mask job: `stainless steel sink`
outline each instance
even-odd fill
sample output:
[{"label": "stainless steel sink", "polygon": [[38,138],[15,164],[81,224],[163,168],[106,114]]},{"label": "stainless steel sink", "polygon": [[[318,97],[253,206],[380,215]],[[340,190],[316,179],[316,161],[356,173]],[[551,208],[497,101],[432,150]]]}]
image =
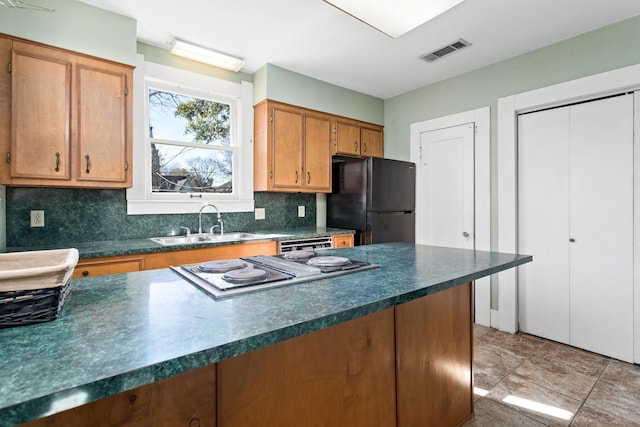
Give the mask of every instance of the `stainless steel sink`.
[{"label": "stainless steel sink", "polygon": [[164,246],[198,244],[202,244],[220,242],[227,242],[253,240],[268,239],[286,236],[281,234],[260,234],[240,233],[225,233],[224,235],[207,233],[197,234],[193,234],[189,236],[177,236],[155,237],[149,239]]}]

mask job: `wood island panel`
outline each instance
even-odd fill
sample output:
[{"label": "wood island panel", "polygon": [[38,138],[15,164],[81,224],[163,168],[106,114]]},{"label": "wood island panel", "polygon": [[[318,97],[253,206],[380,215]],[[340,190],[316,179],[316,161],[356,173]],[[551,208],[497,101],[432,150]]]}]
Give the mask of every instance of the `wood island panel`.
[{"label": "wood island panel", "polygon": [[20,425],[24,427],[172,427],[178,426],[193,427],[216,427],[215,391],[216,387],[215,365],[209,365],[141,387],[106,398],[92,402],[74,409]]},{"label": "wood island panel", "polygon": [[352,320],[326,329],[279,343],[218,363],[218,425],[222,427],[243,426],[374,426],[395,426],[394,322],[392,308],[387,310]]},{"label": "wood island panel", "polygon": [[400,305],[396,307],[396,325],[398,408],[398,426],[458,426],[473,415],[472,341],[472,311],[471,282]]}]

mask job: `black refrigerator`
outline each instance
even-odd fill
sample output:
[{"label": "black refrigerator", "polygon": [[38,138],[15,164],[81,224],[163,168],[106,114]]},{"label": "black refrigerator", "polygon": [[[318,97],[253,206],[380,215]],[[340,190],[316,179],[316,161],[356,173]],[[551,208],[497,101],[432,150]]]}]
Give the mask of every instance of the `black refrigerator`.
[{"label": "black refrigerator", "polygon": [[332,227],[356,230],[355,245],[391,242],[415,242],[415,192],[416,168],[414,163],[380,158],[357,159],[353,158],[334,158],[333,169],[333,192],[327,195],[327,226]]}]

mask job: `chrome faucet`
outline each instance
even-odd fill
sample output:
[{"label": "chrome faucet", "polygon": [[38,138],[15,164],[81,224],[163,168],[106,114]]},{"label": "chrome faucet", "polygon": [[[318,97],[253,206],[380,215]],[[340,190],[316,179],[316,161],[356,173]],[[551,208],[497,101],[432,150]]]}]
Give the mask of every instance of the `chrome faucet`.
[{"label": "chrome faucet", "polygon": [[217,215],[217,219],[218,225],[216,226],[211,227],[211,228],[210,232],[213,233],[213,228],[218,226],[220,230],[220,234],[223,235],[224,233],[224,224],[221,218],[221,215],[218,208],[215,205],[211,204],[204,204],[200,209],[198,214],[199,218],[198,219],[199,223],[198,232],[200,235],[202,232],[202,213],[204,209],[208,206],[209,206],[215,209]]}]

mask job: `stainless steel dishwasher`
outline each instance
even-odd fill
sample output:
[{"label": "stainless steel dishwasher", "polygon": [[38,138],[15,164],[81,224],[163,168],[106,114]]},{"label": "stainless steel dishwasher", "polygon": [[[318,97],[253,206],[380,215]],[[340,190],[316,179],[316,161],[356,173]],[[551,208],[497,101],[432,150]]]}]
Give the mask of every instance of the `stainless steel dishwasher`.
[{"label": "stainless steel dishwasher", "polygon": [[299,250],[313,250],[331,248],[333,247],[331,236],[327,236],[323,237],[304,238],[278,241],[278,253],[281,254],[287,252]]}]

